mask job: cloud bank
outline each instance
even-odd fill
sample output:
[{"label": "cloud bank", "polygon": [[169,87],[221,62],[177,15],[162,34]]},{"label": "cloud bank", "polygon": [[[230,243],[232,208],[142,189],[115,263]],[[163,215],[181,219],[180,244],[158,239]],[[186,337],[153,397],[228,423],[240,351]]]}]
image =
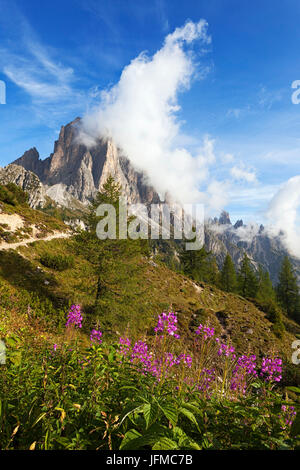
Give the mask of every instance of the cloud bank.
[{"label": "cloud bank", "polygon": [[177,144],[180,140],[180,129],[178,97],[179,93],[189,88],[194,77],[199,75],[199,67],[195,65],[191,48],[192,43],[197,42],[203,49],[212,41],[207,33],[207,24],[204,19],[196,23],[189,21],[185,25],[166,36],[163,47],[150,57],[143,52],[123,70],[119,81],[115,86],[101,93],[100,105],[84,116],[80,136],[81,142],[88,146],[94,146],[98,138],[112,138],[117,145],[131,161],[135,168],[143,171],[160,194],[170,193],[179,203],[204,203],[209,208],[219,209],[224,206],[226,199],[224,192],[225,186],[209,176],[209,167],[215,163],[214,143],[208,136],[204,138],[202,147],[193,155],[185,148]]},{"label": "cloud bank", "polygon": [[266,215],[269,222],[268,231],[272,236],[281,235],[282,240],[288,250],[296,257],[300,258],[300,243],[299,220],[299,215],[298,210],[300,206],[300,175],[297,175],[286,181],[272,199],[267,210]]}]

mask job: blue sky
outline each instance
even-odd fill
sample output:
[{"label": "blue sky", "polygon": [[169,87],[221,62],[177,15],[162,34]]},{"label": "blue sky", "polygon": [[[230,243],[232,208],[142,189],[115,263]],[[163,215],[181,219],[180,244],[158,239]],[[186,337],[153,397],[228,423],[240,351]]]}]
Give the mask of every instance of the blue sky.
[{"label": "blue sky", "polygon": [[0,0],[0,79],[6,83],[7,93],[5,105],[0,105],[0,165],[4,166],[35,145],[44,159],[51,153],[61,125],[85,114],[98,98],[99,91],[117,83],[125,66],[144,50],[151,56],[160,49],[166,36],[189,20],[196,22],[203,18],[207,21],[211,43],[203,49],[193,45],[194,62],[200,65],[189,89],[179,95],[178,100],[181,108],[177,115],[182,124],[179,142],[193,152],[205,135],[213,140],[217,163],[210,168],[210,175],[225,185],[231,175],[226,207],[235,219],[264,221],[264,212],[269,202],[282,184],[299,173],[300,141],[300,106],[292,103],[292,82],[300,78],[299,48],[300,44],[300,4],[298,0],[250,0],[152,0],[66,0],[43,2],[37,0],[15,1]]}]

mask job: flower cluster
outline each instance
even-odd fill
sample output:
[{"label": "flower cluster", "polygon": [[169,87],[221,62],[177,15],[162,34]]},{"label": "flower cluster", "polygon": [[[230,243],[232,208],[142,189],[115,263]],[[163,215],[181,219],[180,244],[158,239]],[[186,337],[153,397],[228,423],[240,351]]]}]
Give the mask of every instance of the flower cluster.
[{"label": "flower cluster", "polygon": [[262,364],[260,376],[263,377],[266,382],[279,382],[282,378],[282,360],[279,358],[267,358],[263,357]]},{"label": "flower cluster", "polygon": [[283,422],[282,430],[283,428],[284,430],[287,426],[290,427],[292,426],[294,420],[295,420],[297,412],[296,413],[295,408],[294,406],[290,406],[282,405],[281,409],[282,413],[282,414],[279,415],[279,417]]},{"label": "flower cluster", "polygon": [[131,343],[130,339],[126,337],[120,337],[119,340],[119,348],[120,352],[123,356],[127,356],[128,353],[130,349]]},{"label": "flower cluster", "polygon": [[91,331],[90,338],[90,339],[92,343],[96,343],[101,344],[102,342],[101,335],[102,337],[102,332],[99,330],[94,329]]},{"label": "flower cluster", "polygon": [[166,329],[169,335],[173,336],[174,338],[178,339],[181,337],[176,333],[177,329],[177,314],[173,312],[169,312],[168,314],[163,312],[162,314],[158,315],[158,321],[157,325],[154,329],[155,332],[164,331],[166,327]]},{"label": "flower cluster", "polygon": [[214,328],[213,327],[211,328],[208,326],[204,326],[201,324],[200,324],[195,333],[198,335],[202,335],[202,336],[204,339],[205,340],[214,336],[215,332]]},{"label": "flower cluster", "polygon": [[[170,352],[161,352],[158,356],[157,351],[150,351],[146,342],[139,340],[132,346],[129,338],[123,337],[119,337],[119,350],[123,357],[127,356],[129,358],[130,362],[142,366],[141,371],[143,374],[150,373],[160,381],[164,377],[168,376],[171,368],[174,366],[178,366],[182,363],[190,369],[192,365],[192,357],[188,354],[180,354],[178,356]],[[155,331],[160,331],[165,328],[167,322],[167,329],[174,327],[174,323],[178,320],[170,314],[167,316],[161,315],[159,316],[158,325],[159,330]],[[173,335],[168,331],[173,337],[179,336],[174,333]]]},{"label": "flower cluster", "polygon": [[82,321],[83,319],[81,314],[80,305],[72,305],[68,314],[67,318],[66,327],[68,327],[72,325],[76,326],[74,327],[82,328]]},{"label": "flower cluster", "polygon": [[[222,382],[222,391],[228,384],[228,392],[245,394],[249,385],[254,378],[258,378],[257,365],[257,359],[255,355],[244,355],[237,357],[234,346],[227,344],[223,344],[220,338],[216,337],[214,328],[207,325],[200,324],[195,333],[202,339],[201,354],[207,345],[203,361],[196,356],[195,358],[185,352],[182,353],[166,350],[165,346],[169,347],[171,342],[165,342],[166,335],[156,335],[152,349],[145,341],[140,340],[132,344],[128,337],[119,337],[119,352],[136,366],[140,373],[153,375],[159,382],[171,376],[182,383],[189,384],[207,396],[211,394],[217,380]],[[281,381],[282,365],[282,360],[278,358],[263,358],[260,376],[266,382],[277,382]],[[175,339],[180,337],[177,333],[177,315],[173,312],[159,314],[155,332],[166,332]],[[221,371],[224,367],[224,361],[221,361],[221,368],[217,362],[218,357],[226,357],[226,361],[223,382],[220,376]],[[212,358],[211,369],[207,363],[206,357]],[[189,374],[185,374],[185,368],[192,370]],[[174,345],[179,346],[178,341]],[[198,368],[198,372],[194,369]]]},{"label": "flower cluster", "polygon": [[201,371],[199,378],[199,380],[197,384],[197,389],[202,392],[206,393],[210,390],[211,386],[216,379],[216,376],[215,369],[211,369],[205,368]]},{"label": "flower cluster", "polygon": [[192,364],[192,357],[189,355],[184,353],[179,355],[176,360],[176,364],[179,364],[182,360],[183,362],[183,363],[187,365],[187,367],[191,368]]},{"label": "flower cluster", "polygon": [[[231,355],[233,355],[232,356],[234,360],[236,356],[233,353],[235,352],[235,348],[232,346],[225,344],[219,344],[219,348],[217,353],[218,355],[219,356],[224,355],[227,357]],[[215,340],[218,342],[217,340],[218,338]]]},{"label": "flower cluster", "polygon": [[240,391],[245,395],[248,381],[249,378],[257,377],[256,364],[256,356],[254,355],[246,356],[244,355],[238,358],[237,362],[232,374],[231,384],[230,387],[232,391]]},{"label": "flower cluster", "polygon": [[136,342],[133,347],[130,361],[133,362],[135,361],[142,364],[142,367],[145,372],[151,372],[152,366],[152,354],[148,352],[148,347],[146,343],[140,340],[140,341]]}]

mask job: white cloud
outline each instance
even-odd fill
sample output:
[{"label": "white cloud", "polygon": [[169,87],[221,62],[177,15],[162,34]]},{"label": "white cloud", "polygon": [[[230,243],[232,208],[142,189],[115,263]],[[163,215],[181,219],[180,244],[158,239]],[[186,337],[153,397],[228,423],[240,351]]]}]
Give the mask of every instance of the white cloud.
[{"label": "white cloud", "polygon": [[253,169],[249,171],[244,169],[244,168],[239,167],[235,166],[231,168],[230,173],[233,178],[238,181],[243,181],[243,180],[249,183],[256,183],[257,181],[256,175]]},{"label": "white cloud", "polygon": [[300,175],[296,175],[285,182],[272,199],[266,213],[269,223],[268,230],[271,235],[277,235],[282,234],[282,239],[290,253],[300,258],[300,242],[299,215],[298,211],[300,207]]},{"label": "white cloud", "polygon": [[179,145],[180,139],[180,123],[176,116],[179,110],[178,99],[179,92],[188,89],[197,71],[191,54],[187,46],[197,40],[207,45],[211,40],[207,33],[207,23],[202,20],[197,23],[189,22],[166,37],[163,47],[150,57],[143,53],[133,60],[122,72],[119,82],[108,90],[102,92],[100,105],[84,117],[80,140],[88,146],[94,145],[99,137],[112,138],[128,157],[136,168],[144,171],[152,183],[160,194],[169,193],[181,203],[201,202],[210,207],[216,204],[223,208],[224,196],[220,195],[222,186],[209,177],[209,166],[215,163],[214,143],[210,137],[206,136],[200,149],[193,155],[185,148]]},{"label": "white cloud", "polygon": [[258,224],[252,222],[246,225],[241,226],[236,229],[233,229],[235,234],[241,239],[239,240],[245,241],[249,243],[251,243],[254,237],[258,234],[260,227]]},{"label": "white cloud", "polygon": [[45,102],[50,100],[65,99],[70,96],[74,96],[74,92],[71,85],[73,78],[73,70],[60,64],[56,64],[40,46],[29,43],[27,52],[29,57],[26,57],[11,53],[5,50],[1,51],[2,62],[3,71],[6,76],[18,86],[22,88],[35,100]]}]

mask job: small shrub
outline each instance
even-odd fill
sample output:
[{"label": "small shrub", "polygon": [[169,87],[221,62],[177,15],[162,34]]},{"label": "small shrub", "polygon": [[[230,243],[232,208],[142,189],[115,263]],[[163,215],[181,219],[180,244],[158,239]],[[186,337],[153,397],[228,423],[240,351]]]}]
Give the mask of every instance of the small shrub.
[{"label": "small shrub", "polygon": [[73,267],[74,265],[74,257],[72,256],[65,256],[60,254],[56,255],[45,253],[40,257],[40,261],[43,265],[47,267],[58,271],[62,271]]},{"label": "small shrub", "polygon": [[269,299],[269,300],[262,302],[255,301],[256,306],[260,309],[265,313],[267,314],[268,321],[269,320],[272,324],[272,330],[275,335],[279,338],[282,338],[285,330],[285,327],[282,318],[282,313],[280,309],[276,303],[273,300]]},{"label": "small shrub", "polygon": [[0,185],[0,200],[5,203],[8,204],[15,206],[19,204],[26,204],[28,201],[28,194],[21,189],[21,188],[16,185],[12,183],[9,183],[5,185]]}]

